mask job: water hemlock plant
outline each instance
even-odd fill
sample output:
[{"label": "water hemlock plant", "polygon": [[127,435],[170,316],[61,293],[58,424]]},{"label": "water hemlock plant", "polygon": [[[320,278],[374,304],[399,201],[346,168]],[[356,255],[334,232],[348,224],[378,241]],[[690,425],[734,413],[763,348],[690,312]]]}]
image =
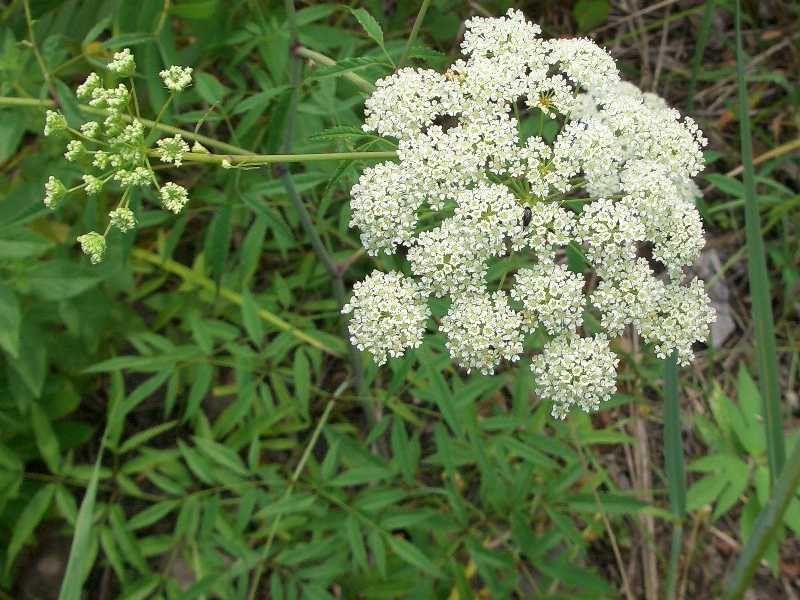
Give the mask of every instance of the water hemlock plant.
[{"label": "water hemlock plant", "polygon": [[[615,391],[618,362],[611,341],[631,325],[661,359],[675,353],[682,366],[693,360],[692,344],[706,339],[714,314],[702,282],[686,273],[704,246],[704,230],[695,203],[700,193],[692,178],[702,170],[705,140],[696,123],[655,96],[621,80],[614,58],[589,39],[542,39],[540,27],[527,21],[521,12],[510,9],[504,17],[469,19],[461,47],[464,56],[444,71],[405,67],[378,81],[365,104],[364,130],[397,143],[397,151],[384,153],[390,160],[367,167],[351,191],[351,226],[358,228],[365,251],[372,256],[402,252],[404,269],[387,272],[376,270],[356,285],[342,312],[349,315],[350,343],[371,355],[379,366],[421,344],[433,321],[429,298],[449,298],[449,309],[436,321],[453,361],[465,370],[491,374],[501,363],[517,361],[536,337],[540,351],[532,352],[531,367],[538,395],[552,403],[552,416],[563,419],[573,407],[595,412]],[[213,155],[197,141],[192,147],[180,134],[159,138],[159,119],[174,96],[192,84],[192,68],[172,65],[159,74],[170,94],[155,121],[142,120],[132,78],[137,66],[130,51],[123,48],[106,67],[110,87],[94,72],[77,88],[77,96],[105,114],[103,122],[87,121],[74,130],[59,111],[47,111],[44,134],[68,137],[65,158],[81,166],[83,182],[71,187],[52,177],[47,181],[44,204],[55,209],[67,195],[81,191],[91,196],[110,184],[120,190],[119,202],[109,213],[105,233],[87,232],[77,240],[93,264],[103,260],[108,230],[130,231],[138,221],[128,201],[131,189],[154,186],[163,209],[179,214],[190,198],[187,188],[157,176],[153,163],[179,168],[185,162],[215,163],[225,169],[265,163],[269,157]],[[496,285],[488,285],[487,270],[514,255],[528,262]],[[520,114],[538,114],[539,130],[521,134]],[[586,315],[596,316],[594,327],[587,326]]]}]

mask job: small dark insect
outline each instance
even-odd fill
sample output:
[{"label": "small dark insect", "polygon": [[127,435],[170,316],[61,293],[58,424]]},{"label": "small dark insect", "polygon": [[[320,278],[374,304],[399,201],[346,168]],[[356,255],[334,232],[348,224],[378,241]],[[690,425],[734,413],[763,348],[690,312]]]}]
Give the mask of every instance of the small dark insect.
[{"label": "small dark insect", "polygon": [[525,206],[523,216],[522,223],[523,227],[527,227],[530,223],[532,219],[532,210],[530,206]]}]

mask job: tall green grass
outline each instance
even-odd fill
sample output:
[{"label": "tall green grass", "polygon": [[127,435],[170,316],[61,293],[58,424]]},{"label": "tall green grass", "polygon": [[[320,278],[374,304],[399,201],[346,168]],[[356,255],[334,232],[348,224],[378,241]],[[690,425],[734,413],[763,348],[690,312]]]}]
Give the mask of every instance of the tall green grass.
[{"label": "tall green grass", "polygon": [[736,1],[736,55],[739,104],[739,123],[745,199],[745,225],[748,269],[760,387],[763,400],[763,414],[771,479],[774,484],[785,462],[784,436],[781,409],[781,395],[778,377],[777,354],[771,299],[769,276],[767,269],[765,248],[761,230],[760,215],[756,195],[746,74],[746,58],[742,47],[741,32],[741,11],[740,0]]},{"label": "tall green grass", "polygon": [[781,411],[776,348],[769,280],[756,196],[746,75],[746,59],[742,45],[741,20],[741,2],[737,0],[735,18],[739,117],[745,200],[745,223],[748,259],[748,269],[759,372],[759,380],[763,401],[763,415],[772,488],[772,496],[758,517],[753,531],[738,560],[725,591],[725,598],[741,598],[747,589],[759,562],[770,542],[780,527],[784,513],[800,482],[800,443],[795,446],[789,465],[784,470],[785,456],[784,437]]}]

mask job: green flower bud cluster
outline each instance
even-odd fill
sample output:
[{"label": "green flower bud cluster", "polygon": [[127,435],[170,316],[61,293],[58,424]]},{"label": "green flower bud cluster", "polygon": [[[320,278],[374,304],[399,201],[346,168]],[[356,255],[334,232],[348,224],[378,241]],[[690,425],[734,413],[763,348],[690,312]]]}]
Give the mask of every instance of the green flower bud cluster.
[{"label": "green flower bud cluster", "polygon": [[[76,238],[93,264],[101,262],[105,254],[106,238],[112,227],[124,233],[136,227],[137,219],[129,204],[133,190],[154,187],[163,208],[178,214],[189,200],[187,189],[173,182],[160,183],[151,164],[152,158],[179,168],[189,147],[180,134],[152,142],[160,117],[175,95],[192,84],[192,68],[172,66],[161,72],[161,77],[170,94],[154,123],[145,125],[139,114],[139,104],[132,79],[137,70],[133,52],[126,48],[116,53],[106,67],[111,86],[97,73],[92,73],[76,89],[77,98],[104,113],[99,120],[89,120],[71,127],[63,113],[52,110],[47,111],[45,117],[44,136],[59,135],[67,138],[64,156],[67,161],[75,163],[82,170],[81,183],[70,188],[57,178],[50,176],[45,185],[44,205],[51,209],[56,209],[67,194],[81,190],[91,197],[108,188],[119,192],[119,199],[109,213],[109,220],[104,233],[90,232]],[[129,80],[128,86],[118,80]]]}]

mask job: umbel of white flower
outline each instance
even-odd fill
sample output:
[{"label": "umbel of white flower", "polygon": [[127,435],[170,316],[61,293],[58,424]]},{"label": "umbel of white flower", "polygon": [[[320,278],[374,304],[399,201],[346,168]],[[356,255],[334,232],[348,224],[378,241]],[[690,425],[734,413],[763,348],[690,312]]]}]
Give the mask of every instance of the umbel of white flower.
[{"label": "umbel of white flower", "polygon": [[[451,307],[438,325],[452,358],[462,367],[490,374],[504,361],[514,362],[525,352],[526,333],[544,349],[530,359],[538,395],[553,402],[552,415],[562,419],[572,407],[594,411],[615,392],[617,359],[611,346],[615,337],[632,326],[661,358],[675,352],[682,365],[693,360],[692,344],[706,339],[714,314],[702,283],[686,273],[705,245],[702,224],[694,203],[700,192],[691,179],[702,170],[705,139],[693,120],[668,107],[662,99],[621,81],[614,59],[589,39],[541,39],[540,28],[512,9],[502,18],[473,18],[466,23],[461,58],[444,73],[407,67],[377,82],[375,91],[366,101],[364,130],[397,140],[399,162],[387,162],[367,168],[351,191],[352,226],[359,229],[364,247],[370,255],[406,250],[407,274],[374,272],[354,287],[354,296],[343,312],[352,314],[350,330],[352,344],[371,353],[379,365],[421,344],[429,320],[428,297],[449,297]],[[488,268],[514,253],[517,272],[489,281]],[[587,311],[598,316],[603,333],[589,332],[583,320]],[[566,247],[586,261],[586,269],[567,266]],[[521,136],[518,117],[531,119],[533,135]],[[542,125],[546,120],[556,127],[556,135],[544,137]]]},{"label": "umbel of white flower", "polygon": [[[82,183],[69,189],[59,180],[50,175],[45,185],[44,203],[48,208],[56,209],[64,197],[73,191],[82,190],[89,196],[97,195],[109,186],[119,187],[120,195],[117,206],[109,211],[109,224],[104,233],[92,232],[79,236],[77,240],[92,263],[102,262],[105,253],[106,236],[112,227],[124,233],[136,227],[137,219],[129,205],[132,189],[156,187],[160,204],[170,212],[179,213],[189,200],[188,193],[184,187],[170,181],[160,187],[149,157],[154,154],[163,162],[179,167],[190,148],[180,135],[157,140],[155,149],[149,144],[154,126],[147,128],[138,115],[138,105],[130,89],[121,83],[108,88],[104,87],[102,77],[92,72],[76,90],[76,96],[101,112],[103,121],[88,121],[80,124],[79,130],[71,129],[64,115],[55,111],[46,111],[44,135],[74,136],[66,145],[65,158],[82,170]],[[137,69],[133,53],[126,48],[116,53],[106,67],[110,77],[117,80],[131,78]],[[161,72],[162,81],[172,96],[190,86],[192,81],[192,67],[171,66]]]}]

